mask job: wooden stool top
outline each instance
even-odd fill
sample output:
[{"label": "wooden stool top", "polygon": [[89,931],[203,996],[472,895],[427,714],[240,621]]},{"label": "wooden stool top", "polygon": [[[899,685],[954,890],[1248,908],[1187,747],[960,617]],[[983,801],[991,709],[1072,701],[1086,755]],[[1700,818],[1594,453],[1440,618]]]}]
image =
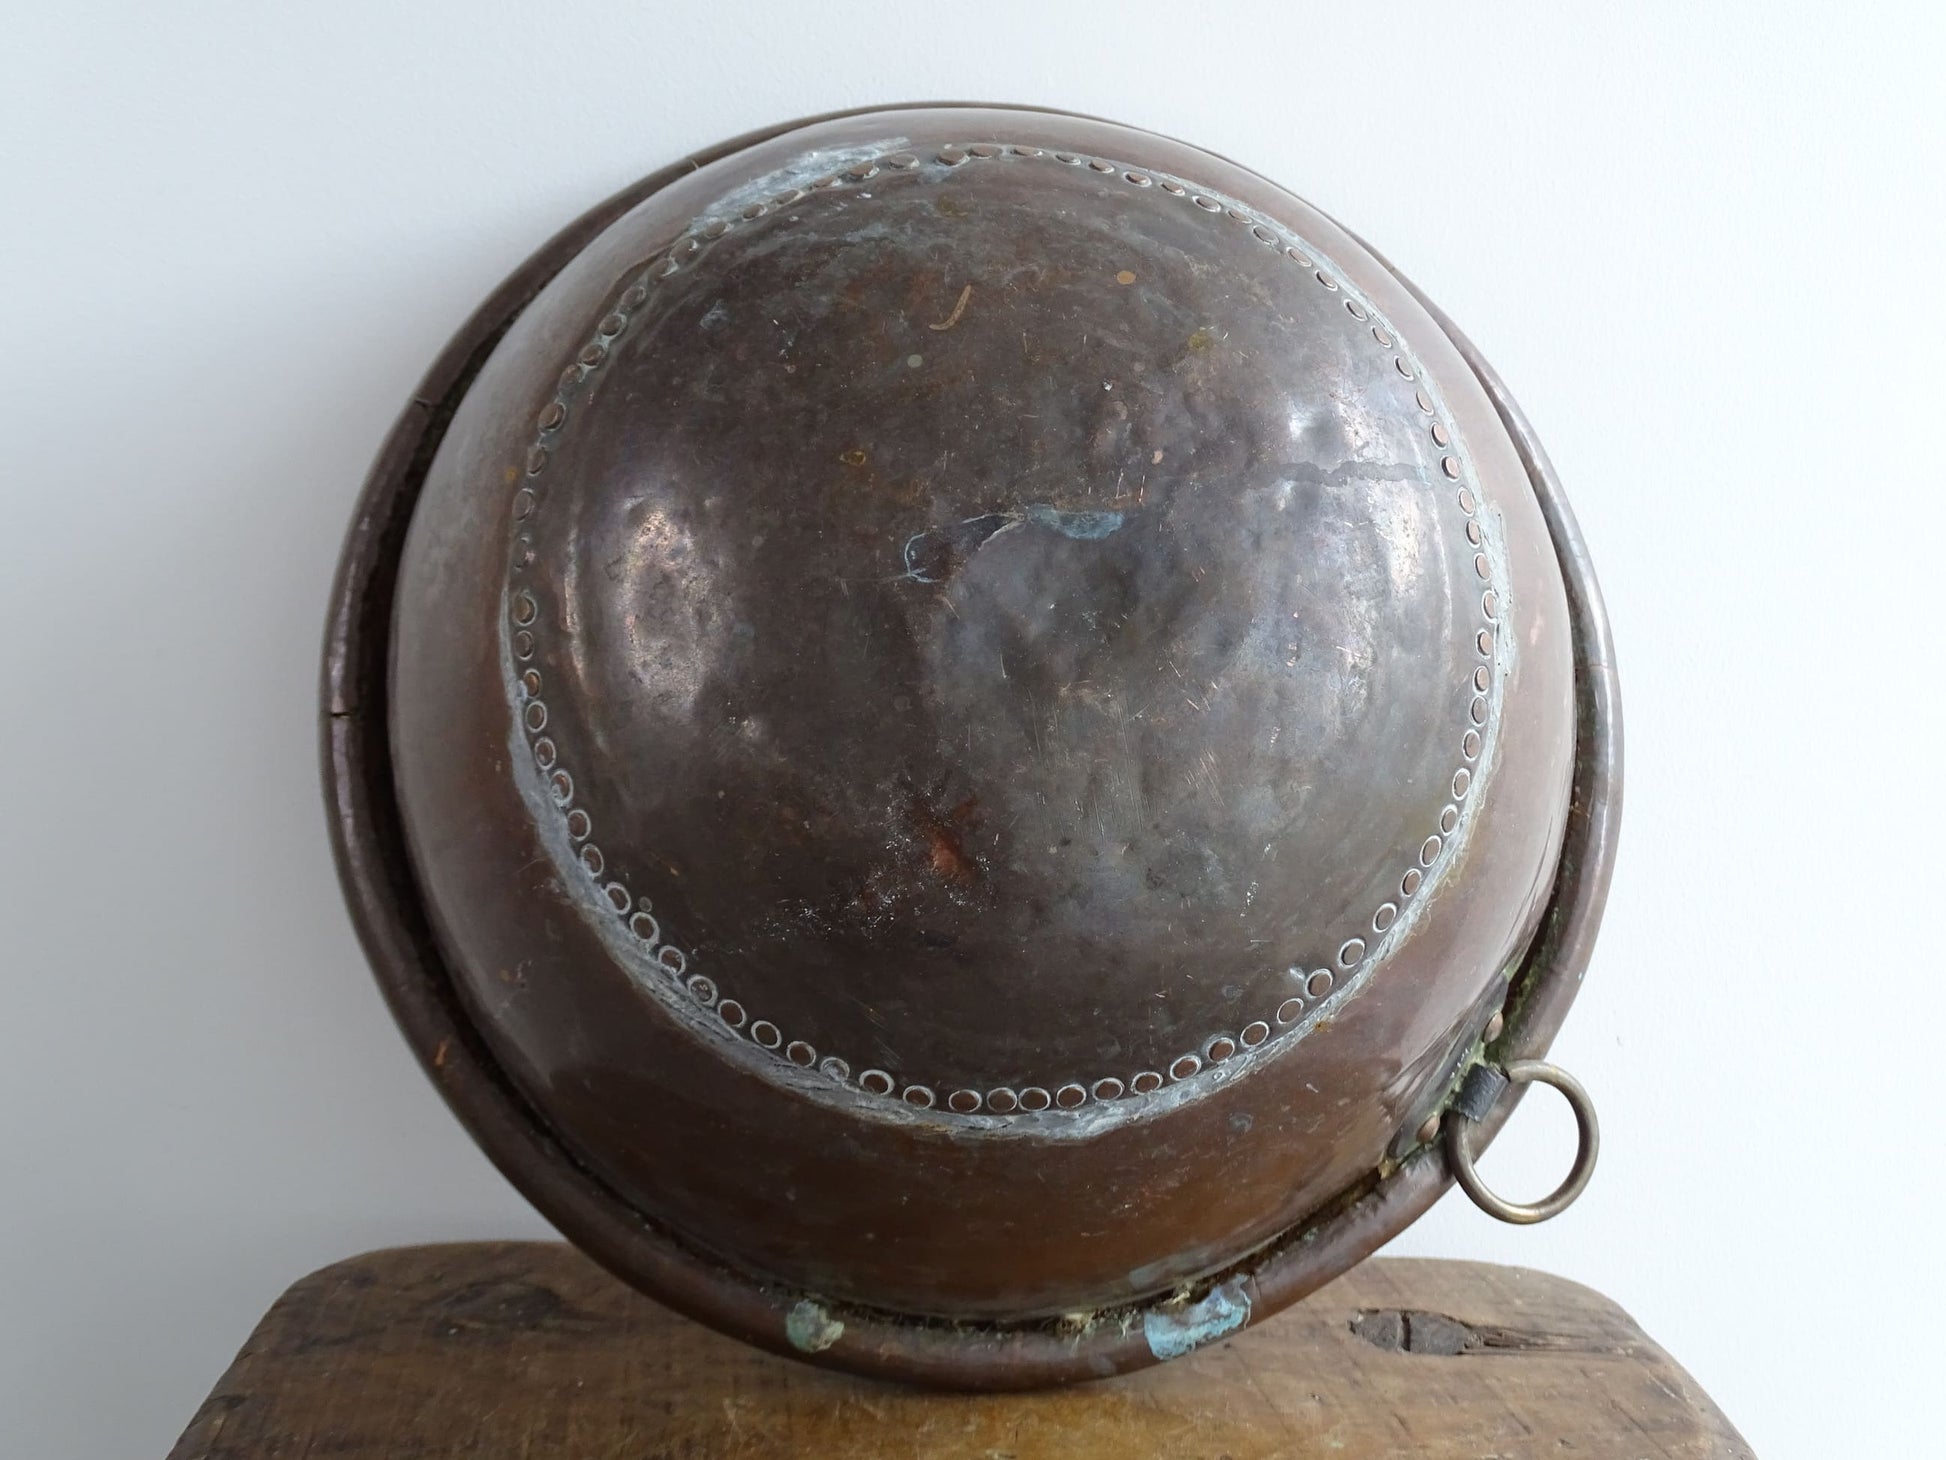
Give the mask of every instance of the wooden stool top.
[{"label": "wooden stool top", "polygon": [[969,1460],[1139,1460],[1155,1456],[1265,1460],[1272,1456],[1463,1457],[1467,1460],[1687,1460],[1752,1454],[1730,1424],[1680,1367],[1611,1301],[1575,1283],[1531,1271],[1458,1261],[1371,1260],[1281,1316],[1169,1364],[1116,1380],[1032,1394],[972,1396],[919,1392],[823,1372],[749,1348],[682,1319],[622,1286],[569,1247],[550,1243],[469,1243],[384,1250],[337,1264],[299,1281],[272,1307],[172,1452],[171,1460],[215,1460],[327,1454],[352,1460],[482,1460],[486,1456],[642,1460],[652,1457],[965,1457]]}]

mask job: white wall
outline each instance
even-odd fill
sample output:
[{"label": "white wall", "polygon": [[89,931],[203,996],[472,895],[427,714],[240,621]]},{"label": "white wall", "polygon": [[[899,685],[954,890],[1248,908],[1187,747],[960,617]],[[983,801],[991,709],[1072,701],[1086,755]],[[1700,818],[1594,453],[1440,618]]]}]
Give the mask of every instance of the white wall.
[{"label": "white wall", "polygon": [[[1939,1453],[1929,1404],[1941,1361],[1940,1122],[1942,793],[1939,583],[1946,434],[1943,31],[1931,6],[1659,5],[890,5],[440,4],[19,6],[0,29],[0,680],[0,1452],[38,1459],[162,1454],[268,1301],[304,1271],[372,1245],[545,1230],[449,1120],[389,1026],[341,912],[327,853],[313,760],[314,660],[328,577],[363,468],[422,367],[483,293],[555,227],[618,186],[690,149],[775,119],[867,102],[948,97],[1033,101],[1112,116],[1201,142],[1285,181],[1378,243],[1482,343],[1539,425],[1586,527],[1614,617],[1629,716],[1629,808],[1604,947],[1557,1051],[1600,1098],[1608,1149],[1592,1192],[1554,1225],[1515,1232],[1449,1199],[1399,1248],[1528,1263],[1610,1292],[1699,1376],[1766,1459]],[[1486,1165],[1499,1184],[1530,1192],[1552,1182],[1572,1127],[1537,1097]]]}]

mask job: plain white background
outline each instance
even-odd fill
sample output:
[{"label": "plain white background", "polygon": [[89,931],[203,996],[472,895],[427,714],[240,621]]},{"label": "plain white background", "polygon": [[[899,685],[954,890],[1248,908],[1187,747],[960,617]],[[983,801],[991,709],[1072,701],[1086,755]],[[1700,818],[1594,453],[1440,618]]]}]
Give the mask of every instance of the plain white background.
[{"label": "plain white background", "polygon": [[[1942,1282],[1939,1062],[1943,1028],[1940,573],[1946,449],[1945,35],[1933,6],[1086,5],[541,6],[11,6],[0,56],[0,592],[7,697],[0,728],[0,1452],[43,1460],[163,1454],[267,1303],[306,1270],[380,1244],[545,1232],[445,1113],[387,1021],[337,898],[314,773],[314,669],[327,582],[362,471],[422,368],[485,291],[563,221],[683,151],[776,119],[864,103],[944,97],[1026,101],[1103,114],[1197,141],[1276,177],[1375,240],[1473,335],[1511,383],[1556,457],[1604,580],[1619,646],[1630,748],[1622,856],[1602,948],[1557,1052],[1598,1094],[1608,1141],[1597,1183],[1571,1214],[1539,1230],[1504,1229],[1449,1198],[1398,1249],[1538,1265],[1613,1294],[1694,1372],[1766,1459],[1937,1454]],[[1537,1097],[1486,1164],[1503,1187],[1539,1191],[1556,1176],[1572,1126]]]}]

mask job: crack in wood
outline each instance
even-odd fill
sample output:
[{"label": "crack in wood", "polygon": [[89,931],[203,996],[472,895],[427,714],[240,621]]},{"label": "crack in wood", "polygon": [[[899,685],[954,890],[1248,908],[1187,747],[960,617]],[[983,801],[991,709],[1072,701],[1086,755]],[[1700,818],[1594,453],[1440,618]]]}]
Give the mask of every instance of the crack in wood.
[{"label": "crack in wood", "polygon": [[1628,1346],[1599,1341],[1588,1336],[1487,1324],[1469,1324],[1445,1314],[1422,1310],[1384,1309],[1359,1311],[1348,1324],[1353,1334],[1381,1350],[1430,1356],[1532,1352],[1605,1354],[1624,1358],[1633,1352]]}]

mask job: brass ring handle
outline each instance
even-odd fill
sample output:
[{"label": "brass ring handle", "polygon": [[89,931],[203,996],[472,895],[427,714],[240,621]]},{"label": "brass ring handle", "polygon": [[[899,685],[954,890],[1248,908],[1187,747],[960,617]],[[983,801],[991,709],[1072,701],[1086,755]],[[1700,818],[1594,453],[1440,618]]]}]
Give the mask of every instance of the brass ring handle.
[{"label": "brass ring handle", "polygon": [[[1578,1198],[1591,1178],[1599,1152],[1599,1129],[1591,1098],[1579,1081],[1562,1069],[1540,1060],[1513,1061],[1500,1070],[1488,1065],[1475,1065],[1452,1108],[1460,1118],[1448,1121],[1446,1147],[1449,1166],[1456,1181],[1479,1208],[1504,1222],[1530,1225],[1556,1216]],[[1578,1126],[1579,1142],[1574,1162],[1566,1178],[1551,1194],[1532,1204],[1515,1203],[1492,1193],[1478,1173],[1468,1138],[1469,1127],[1488,1113],[1507,1087],[1532,1082],[1544,1083],[1558,1089],[1570,1103]]]}]

